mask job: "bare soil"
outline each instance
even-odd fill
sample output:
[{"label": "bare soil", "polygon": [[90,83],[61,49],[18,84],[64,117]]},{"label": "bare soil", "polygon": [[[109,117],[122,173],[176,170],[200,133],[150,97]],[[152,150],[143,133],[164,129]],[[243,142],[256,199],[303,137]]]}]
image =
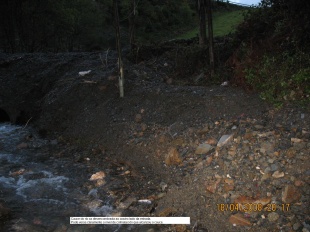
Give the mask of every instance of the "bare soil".
[{"label": "bare soil", "polygon": [[[275,231],[310,230],[309,205],[309,168],[310,135],[309,106],[284,105],[280,110],[261,100],[256,93],[245,92],[238,87],[214,85],[204,86],[183,85],[194,82],[192,76],[186,80],[177,78],[173,73],[175,63],[166,56],[152,57],[137,64],[125,60],[125,98],[119,98],[117,70],[117,57],[114,51],[108,53],[29,54],[11,55],[2,54],[0,62],[1,73],[0,80],[0,108],[10,116],[11,121],[23,124],[30,123],[37,128],[41,136],[58,140],[58,158],[71,157],[74,162],[83,162],[90,165],[90,174],[99,171],[104,171],[110,180],[105,188],[115,197],[115,207],[130,198],[135,199],[127,209],[129,215],[140,216],[191,216],[191,225],[183,226],[154,226],[149,230],[160,231]],[[270,197],[272,203],[278,206],[276,212],[279,218],[275,220],[268,216],[271,212],[265,209],[258,212],[241,212],[237,210],[221,209],[220,204],[230,205],[239,196],[244,196],[257,200]],[[290,203],[291,208],[287,211],[281,210],[283,192],[287,185],[294,185],[301,196]],[[229,217],[239,212],[251,224],[243,226],[229,222]],[[215,146],[220,138],[227,134],[233,134],[233,140],[223,147]],[[196,154],[197,147],[204,143],[210,143],[214,149],[204,154]],[[176,163],[167,162],[167,155],[171,149],[176,149],[177,157]],[[271,176],[276,171],[283,172],[285,177],[277,178]],[[139,204],[139,199],[149,199],[152,203],[148,205]],[[232,189],[226,185],[226,178],[234,180]],[[82,76],[78,72],[92,70],[89,74]],[[214,190],[210,192],[210,187],[219,180]],[[263,180],[262,176],[269,170],[270,175]],[[295,151],[294,155],[289,156],[288,149]],[[299,142],[292,142],[291,138],[299,138]]]}]

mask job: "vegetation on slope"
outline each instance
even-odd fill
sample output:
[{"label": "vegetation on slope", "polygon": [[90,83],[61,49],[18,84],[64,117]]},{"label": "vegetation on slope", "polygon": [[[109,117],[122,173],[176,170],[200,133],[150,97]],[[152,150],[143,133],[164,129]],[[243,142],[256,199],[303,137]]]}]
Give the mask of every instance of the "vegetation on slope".
[{"label": "vegetation on slope", "polygon": [[[219,11],[214,13],[213,16],[213,33],[215,37],[224,36],[230,33],[234,32],[238,24],[240,24],[243,20],[243,14],[244,10],[235,10],[231,11]],[[189,39],[194,37],[198,37],[199,29],[198,27],[195,28],[178,37],[180,39]]]},{"label": "vegetation on slope", "polygon": [[278,0],[263,0],[259,8],[248,12],[245,16],[245,21],[239,25],[235,35],[235,41],[238,46],[230,60],[230,64],[234,66],[235,74],[234,79],[236,83],[252,88],[260,92],[262,98],[280,105],[287,100],[302,102],[309,102],[310,88],[310,25],[310,2],[302,0],[295,1],[291,0],[284,1]]}]

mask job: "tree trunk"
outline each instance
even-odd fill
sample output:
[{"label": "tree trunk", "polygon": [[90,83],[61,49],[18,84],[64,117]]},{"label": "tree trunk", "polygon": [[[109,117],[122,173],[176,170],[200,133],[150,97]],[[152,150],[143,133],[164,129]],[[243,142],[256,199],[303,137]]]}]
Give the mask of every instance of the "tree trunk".
[{"label": "tree trunk", "polygon": [[121,50],[120,31],[119,19],[118,8],[118,0],[113,0],[114,16],[115,23],[116,39],[116,45],[118,53],[118,57],[119,75],[119,83],[120,97],[123,98],[124,96],[124,75],[122,57]]},{"label": "tree trunk", "polygon": [[206,43],[206,0],[198,0],[198,5],[199,23],[200,28],[199,39],[199,44],[201,45],[205,45]]},{"label": "tree trunk", "polygon": [[131,0],[131,8],[129,14],[129,40],[131,48],[132,49],[134,48],[135,40],[135,23],[136,7],[136,2],[135,0]]},{"label": "tree trunk", "polygon": [[214,51],[213,34],[213,26],[212,19],[211,0],[207,0],[207,9],[208,27],[208,34],[209,48],[210,66],[211,72],[211,76],[214,76],[215,69],[214,60]]}]

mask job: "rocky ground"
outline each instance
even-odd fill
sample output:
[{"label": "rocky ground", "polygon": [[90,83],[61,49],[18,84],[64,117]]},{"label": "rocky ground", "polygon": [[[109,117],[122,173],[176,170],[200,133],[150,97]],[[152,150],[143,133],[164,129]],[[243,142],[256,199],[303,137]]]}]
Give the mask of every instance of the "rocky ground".
[{"label": "rocky ground", "polygon": [[[280,110],[262,101],[255,93],[246,93],[241,89],[230,86],[194,86],[180,85],[185,82],[169,75],[175,64],[165,57],[148,59],[138,64],[125,63],[125,98],[119,99],[116,73],[117,61],[115,53],[96,53],[16,55],[12,56],[1,54],[0,99],[0,108],[7,112],[12,120],[24,124],[28,122],[37,127],[41,136],[53,140],[57,145],[53,155],[60,159],[69,157],[75,163],[85,163],[91,167],[89,175],[97,173],[93,182],[85,181],[86,189],[101,188],[112,196],[116,214],[121,212],[125,215],[144,216],[187,216],[191,218],[191,225],[150,226],[147,231],[310,231],[309,203],[310,189],[310,166],[309,162],[310,144],[310,113],[309,106],[284,105]],[[79,72],[89,70],[89,74],[79,75]],[[63,227],[61,231],[68,231],[68,227]],[[197,80],[200,76],[195,76],[192,80]]]}]

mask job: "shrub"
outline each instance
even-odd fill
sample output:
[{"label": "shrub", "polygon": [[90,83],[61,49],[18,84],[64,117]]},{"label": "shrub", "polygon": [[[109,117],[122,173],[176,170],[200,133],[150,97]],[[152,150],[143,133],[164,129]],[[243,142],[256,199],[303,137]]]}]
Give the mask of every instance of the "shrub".
[{"label": "shrub", "polygon": [[302,101],[309,101],[310,89],[309,83],[310,81],[310,55],[299,51],[298,52],[291,54],[287,52],[282,52],[277,55],[265,55],[261,61],[255,66],[245,68],[245,77],[247,82],[255,89],[261,92],[260,96],[264,99],[274,103],[278,104],[284,100],[289,100],[293,101],[297,100]]}]

